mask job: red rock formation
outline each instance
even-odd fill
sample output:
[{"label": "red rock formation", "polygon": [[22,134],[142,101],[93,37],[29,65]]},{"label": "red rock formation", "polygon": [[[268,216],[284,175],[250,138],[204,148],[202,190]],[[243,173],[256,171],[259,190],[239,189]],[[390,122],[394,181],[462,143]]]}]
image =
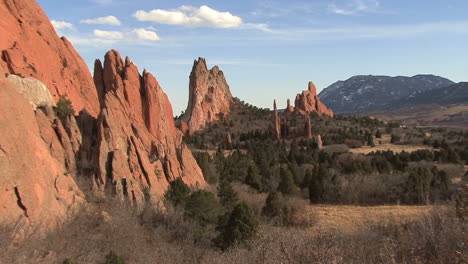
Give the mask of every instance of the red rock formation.
[{"label": "red rock formation", "polygon": [[0,64],[7,73],[14,74],[20,74],[27,77],[32,76],[47,85],[56,102],[61,95],[66,95],[73,103],[76,111],[86,108],[95,117],[99,112],[99,107],[96,90],[91,76],[85,63],[66,38],[59,38],[46,15],[35,0],[1,0],[0,5],[0,50],[2,54]]},{"label": "red rock formation", "polygon": [[320,134],[319,133],[316,137],[316,141],[318,149],[321,149],[319,150],[323,149],[323,142]]},{"label": "red rock formation", "polygon": [[[67,154],[63,147],[67,144],[72,152],[74,147],[71,142],[64,139],[60,141],[50,125],[47,131],[43,131],[47,125],[48,119],[41,110],[36,111],[36,116],[31,104],[19,91],[21,87],[16,88],[5,80],[4,75],[0,66],[0,104],[2,112],[0,116],[0,189],[0,225],[13,228],[13,236],[18,242],[33,232],[40,235],[66,220],[68,216],[74,213],[84,201],[84,196],[72,177],[69,173],[65,162]],[[61,133],[67,134],[59,124]]]},{"label": "red rock formation", "polygon": [[96,185],[104,187],[109,183],[122,198],[127,197],[138,204],[144,201],[146,193],[154,197],[161,197],[168,185],[168,181],[181,176],[187,184],[197,187],[204,187],[205,183],[202,173],[190,151],[182,142],[182,133],[176,129],[173,119],[172,107],[166,95],[153,75],[145,71],[140,75],[137,67],[127,57],[124,62],[117,51],[112,50],[106,54],[103,68],[97,60],[97,67],[94,78],[99,92],[102,111],[98,118],[97,155]]},{"label": "red rock formation", "polygon": [[294,112],[294,108],[295,107],[291,106],[290,99],[287,99],[287,106],[285,110],[286,113],[290,113]]},{"label": "red rock formation", "polygon": [[189,94],[189,99],[187,109],[181,117],[180,120],[186,122],[189,128],[189,132],[190,134],[204,127],[207,123],[221,120],[229,114],[233,98],[228,85],[225,79],[223,72],[219,70],[218,66],[214,66],[209,72],[207,66],[205,59],[200,58],[195,61],[190,75]]},{"label": "red rock formation", "polygon": [[327,108],[318,98],[316,88],[313,82],[309,82],[308,90],[302,92],[302,94],[297,94],[295,101],[295,110],[301,113],[306,113],[315,112],[332,117],[335,115],[332,110]]},{"label": "red rock formation", "polygon": [[230,132],[227,132],[226,135],[226,143],[229,145],[233,144],[232,143],[232,137]]},{"label": "red rock formation", "polygon": [[280,140],[281,138],[281,124],[278,111],[277,108],[276,101],[275,99],[273,104],[274,110],[274,128],[275,130],[274,137],[276,140]]}]

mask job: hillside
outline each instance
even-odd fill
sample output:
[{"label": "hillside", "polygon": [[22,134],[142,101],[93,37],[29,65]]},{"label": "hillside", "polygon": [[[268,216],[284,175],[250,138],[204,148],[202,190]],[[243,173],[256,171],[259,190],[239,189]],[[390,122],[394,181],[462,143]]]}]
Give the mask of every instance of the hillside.
[{"label": "hillside", "polygon": [[395,77],[383,76],[370,76],[355,76],[345,81],[339,81],[324,89],[319,95],[320,99],[329,107],[337,113],[361,113],[380,110],[385,110],[393,107],[395,103],[415,97],[422,93],[440,88],[446,87],[454,84],[453,82],[445,78],[432,75],[418,75],[411,77],[407,77],[399,76]]}]

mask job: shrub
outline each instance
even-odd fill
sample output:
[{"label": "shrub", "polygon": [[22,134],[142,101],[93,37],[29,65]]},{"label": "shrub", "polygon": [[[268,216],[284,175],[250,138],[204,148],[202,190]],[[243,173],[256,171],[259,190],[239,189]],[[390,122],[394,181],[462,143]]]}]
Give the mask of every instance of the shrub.
[{"label": "shrub", "polygon": [[53,109],[56,115],[60,118],[65,118],[71,116],[75,114],[75,111],[72,105],[72,102],[64,96],[62,95],[57,103],[57,105],[53,107]]},{"label": "shrub", "polygon": [[166,200],[170,201],[176,206],[183,205],[190,194],[190,188],[185,184],[181,178],[177,178],[177,179],[169,183],[169,187],[166,192],[164,196]]},{"label": "shrub", "polygon": [[391,134],[391,141],[389,141],[393,144],[398,142],[402,139],[401,138],[399,135],[395,134]]},{"label": "shrub", "polygon": [[74,262],[69,258],[67,258],[61,263],[66,264],[74,264]]},{"label": "shrub", "polygon": [[257,234],[259,224],[252,210],[246,203],[242,202],[237,205],[229,215],[225,224],[224,224],[218,228],[221,232],[216,242],[222,249],[226,249],[234,245],[244,243],[248,240],[252,238]]},{"label": "shrub", "polygon": [[126,263],[124,259],[123,258],[112,251],[111,250],[107,256],[106,254],[106,259],[104,263],[105,264],[124,264]]}]

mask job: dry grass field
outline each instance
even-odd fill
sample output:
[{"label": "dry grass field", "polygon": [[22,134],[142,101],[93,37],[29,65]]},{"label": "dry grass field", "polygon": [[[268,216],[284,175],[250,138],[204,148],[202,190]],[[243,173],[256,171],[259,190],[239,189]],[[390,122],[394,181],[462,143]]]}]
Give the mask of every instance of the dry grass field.
[{"label": "dry grass field", "polygon": [[403,151],[409,152],[413,152],[418,150],[425,149],[432,150],[432,147],[427,146],[423,145],[398,145],[390,143],[391,136],[388,134],[384,134],[381,139],[374,138],[375,146],[376,147],[365,146],[348,150],[352,153],[359,154],[367,154],[371,152],[382,151],[386,151],[390,150],[396,153]]},{"label": "dry grass field", "polygon": [[317,231],[336,230],[343,233],[349,234],[353,234],[365,228],[390,224],[402,225],[423,219],[435,212],[446,215],[451,213],[449,206],[400,206],[396,205],[386,206],[357,206],[335,205],[311,205],[306,208],[305,214],[314,215],[316,222],[310,230]]}]

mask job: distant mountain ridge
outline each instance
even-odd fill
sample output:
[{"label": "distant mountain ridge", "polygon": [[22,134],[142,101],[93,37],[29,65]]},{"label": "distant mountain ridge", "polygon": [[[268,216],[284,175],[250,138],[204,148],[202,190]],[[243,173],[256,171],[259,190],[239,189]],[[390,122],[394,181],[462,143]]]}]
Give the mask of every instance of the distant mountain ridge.
[{"label": "distant mountain ridge", "polygon": [[402,102],[402,105],[409,105],[432,104],[436,104],[444,106],[455,104],[468,103],[468,82],[460,82],[447,87],[427,91],[419,94]]},{"label": "distant mountain ridge", "polygon": [[399,76],[395,77],[386,76],[360,75],[352,77],[345,81],[339,81],[326,88],[319,94],[319,98],[329,107],[337,113],[361,113],[391,109],[405,102],[411,102],[412,98],[418,98],[421,94],[456,84],[448,79],[439,76],[431,75],[416,75],[412,77]]}]

